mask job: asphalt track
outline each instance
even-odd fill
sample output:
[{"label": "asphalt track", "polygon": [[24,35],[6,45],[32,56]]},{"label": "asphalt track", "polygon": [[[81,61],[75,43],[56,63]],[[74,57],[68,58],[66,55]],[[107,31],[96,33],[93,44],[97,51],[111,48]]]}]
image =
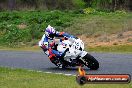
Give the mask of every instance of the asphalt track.
[{"label": "asphalt track", "polygon": [[[77,67],[75,68],[61,69],[57,68],[54,64],[51,63],[45,54],[41,51],[37,52],[23,51],[9,51],[1,50],[0,53],[0,66],[5,67],[19,68],[23,68],[33,70],[48,72],[58,73],[71,74],[76,75],[77,73]],[[87,74],[112,74],[110,73],[117,74],[130,74],[132,77],[132,54],[120,54],[104,53],[89,53],[92,55],[98,60],[100,64],[100,68],[99,69],[94,71],[95,70],[89,70],[88,68],[84,67],[85,70]]]}]

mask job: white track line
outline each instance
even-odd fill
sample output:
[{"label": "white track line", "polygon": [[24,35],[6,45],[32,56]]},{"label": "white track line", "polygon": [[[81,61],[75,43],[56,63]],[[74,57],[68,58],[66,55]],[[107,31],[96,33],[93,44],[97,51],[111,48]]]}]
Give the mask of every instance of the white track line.
[{"label": "white track line", "polygon": [[[77,76],[72,74],[64,74],[64,73],[43,72],[43,71],[39,71],[39,72],[43,72],[43,73],[52,73],[52,74],[57,74],[57,75],[65,75],[65,76]],[[37,71],[38,72],[38,71]]]},{"label": "white track line", "polygon": [[46,73],[53,73],[51,72],[43,72]]},{"label": "white track line", "polygon": [[[28,71],[41,73],[54,74],[60,75],[71,76],[75,76],[77,75],[70,74],[60,73],[48,72],[40,71],[32,70],[28,70]],[[16,68],[12,68],[10,69],[14,69]]]},{"label": "white track line", "polygon": [[62,73],[53,73],[56,74],[64,74]]},{"label": "white track line", "polygon": [[63,74],[67,76],[72,76],[72,74]]}]

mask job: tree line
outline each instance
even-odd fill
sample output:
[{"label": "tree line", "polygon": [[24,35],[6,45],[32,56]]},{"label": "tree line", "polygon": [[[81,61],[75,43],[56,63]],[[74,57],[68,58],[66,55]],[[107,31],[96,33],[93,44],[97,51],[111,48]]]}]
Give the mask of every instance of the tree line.
[{"label": "tree line", "polygon": [[105,10],[106,9],[113,10],[111,11],[120,10],[127,10],[132,11],[132,0],[84,0],[87,4],[87,6],[92,7],[99,9]]},{"label": "tree line", "polygon": [[1,12],[3,10],[47,10],[58,9],[62,10],[71,9],[80,9],[90,7],[102,10],[109,10],[113,11],[118,10],[125,10],[132,11],[132,0],[0,0],[0,8]]}]

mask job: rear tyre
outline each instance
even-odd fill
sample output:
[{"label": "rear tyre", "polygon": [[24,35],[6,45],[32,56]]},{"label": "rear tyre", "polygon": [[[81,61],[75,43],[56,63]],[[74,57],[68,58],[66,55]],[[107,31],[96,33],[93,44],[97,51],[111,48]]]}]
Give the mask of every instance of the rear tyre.
[{"label": "rear tyre", "polygon": [[99,63],[92,55],[88,54],[87,54],[82,58],[86,61],[86,65],[89,69],[90,67],[90,70],[97,70],[99,67]]}]

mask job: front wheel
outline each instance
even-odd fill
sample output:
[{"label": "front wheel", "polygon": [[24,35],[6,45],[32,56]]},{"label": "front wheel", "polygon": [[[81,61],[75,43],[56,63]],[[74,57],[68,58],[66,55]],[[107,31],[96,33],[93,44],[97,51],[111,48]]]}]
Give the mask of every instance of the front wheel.
[{"label": "front wheel", "polygon": [[86,63],[84,64],[89,68],[91,69],[89,70],[97,70],[99,67],[99,63],[92,55],[88,54],[86,54],[83,58]]}]

